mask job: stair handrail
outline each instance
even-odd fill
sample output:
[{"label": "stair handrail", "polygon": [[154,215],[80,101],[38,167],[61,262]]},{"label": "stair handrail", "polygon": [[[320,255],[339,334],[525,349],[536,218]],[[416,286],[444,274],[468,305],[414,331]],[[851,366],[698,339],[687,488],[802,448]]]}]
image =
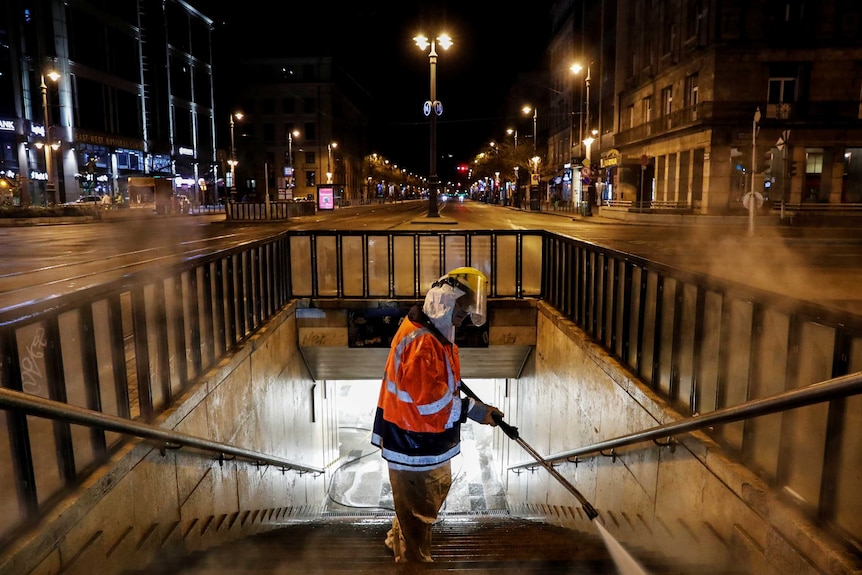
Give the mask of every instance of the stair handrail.
[{"label": "stair handrail", "polygon": [[[553,463],[584,456],[596,455],[610,449],[614,449],[648,441],[656,441],[660,439],[669,439],[677,435],[710,427],[815,404],[862,393],[862,371],[860,371],[766,397],[753,400],[737,405],[697,415],[637,432],[606,440],[544,457],[545,462]],[[537,467],[536,461],[515,463],[507,468],[513,470]]]},{"label": "stair handrail", "polygon": [[164,443],[161,450],[185,447],[190,447],[209,452],[218,453],[220,463],[228,456],[249,461],[257,465],[271,465],[286,470],[293,470],[302,473],[324,474],[323,468],[300,464],[283,458],[188,434],[181,432],[72,405],[5,388],[0,388],[0,408],[18,410],[29,414],[135,436],[144,439],[160,441]]}]

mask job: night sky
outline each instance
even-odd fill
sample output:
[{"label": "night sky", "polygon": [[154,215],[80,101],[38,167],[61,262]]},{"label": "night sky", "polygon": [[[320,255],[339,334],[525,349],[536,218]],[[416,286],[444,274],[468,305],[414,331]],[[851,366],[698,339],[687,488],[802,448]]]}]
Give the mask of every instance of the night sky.
[{"label": "night sky", "polygon": [[506,127],[520,120],[526,133],[528,120],[504,117],[505,99],[518,76],[542,66],[550,32],[549,10],[554,0],[536,0],[515,11],[498,1],[472,0],[427,2],[381,1],[374,2],[336,3],[315,1],[274,3],[269,0],[246,0],[239,5],[249,10],[238,14],[236,4],[221,7],[222,2],[191,1],[216,23],[215,63],[218,87],[226,50],[249,56],[335,56],[372,98],[370,137],[373,150],[414,172],[427,174],[429,128],[421,107],[430,94],[428,52],[417,49],[412,39],[419,31],[430,37],[444,31],[452,37],[454,44],[447,52],[439,49],[437,94],[445,109],[438,121],[438,157],[452,155],[451,161],[438,159],[439,177],[448,178],[447,168],[470,160],[489,140],[503,138]]}]

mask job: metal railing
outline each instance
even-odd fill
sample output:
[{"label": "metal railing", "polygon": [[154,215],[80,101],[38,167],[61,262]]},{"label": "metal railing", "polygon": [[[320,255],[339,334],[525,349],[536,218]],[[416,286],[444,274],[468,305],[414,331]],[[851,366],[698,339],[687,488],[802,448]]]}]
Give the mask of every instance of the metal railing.
[{"label": "metal railing", "polygon": [[[130,420],[147,422],[292,300],[417,300],[446,270],[465,265],[477,266],[491,278],[491,298],[543,298],[686,416],[708,414],[862,370],[862,318],[845,313],[663,265],[638,257],[546,231],[289,231],[216,254],[198,257],[90,289],[0,311],[0,387]],[[862,460],[854,439],[862,434],[862,397],[852,397],[721,425],[713,435],[769,483],[797,494],[810,514],[862,542],[862,525],[855,512],[862,504],[856,484]],[[13,511],[0,516],[0,541],[19,525],[43,512],[65,488],[76,483],[123,441],[105,430],[82,430],[12,410],[0,414],[9,433],[0,442],[0,468],[13,470],[0,478],[0,497]]]},{"label": "metal railing", "polygon": [[84,425],[104,432],[109,431],[159,442],[162,454],[167,449],[176,449],[188,447],[216,454],[219,461],[230,459],[240,459],[256,465],[269,465],[277,467],[284,471],[291,470],[303,473],[323,474],[325,469],[301,464],[283,458],[254,451],[161,427],[111,415],[6,389],[0,388],[0,407],[67,423]]},{"label": "metal railing", "polygon": [[403,232],[287,232],[210,255],[192,257],[176,265],[155,268],[102,285],[0,310],[0,389],[101,414],[109,418],[86,430],[64,418],[56,420],[30,416],[19,405],[3,403],[0,422],[8,431],[0,442],[0,502],[8,512],[0,515],[0,544],[51,508],[67,489],[78,484],[125,442],[125,437],[112,427],[120,420],[129,422],[124,431],[143,431],[137,424],[147,425],[200,377],[216,365],[295,298],[328,299],[338,298],[408,300],[420,298],[431,283],[452,267],[473,264],[497,278],[492,287],[495,297],[539,297],[543,232]]},{"label": "metal railing", "polygon": [[[843,399],[850,396],[862,393],[862,372],[819,383],[766,398],[750,401],[737,406],[725,408],[657,426],[637,432],[542,457],[549,464],[589,456],[603,454],[608,449],[612,456],[615,449],[639,444],[650,441],[656,442],[661,439],[669,439],[685,433],[710,429],[715,426],[731,423],[829,401]],[[514,470],[527,468],[532,469],[540,466],[534,461],[512,464],[507,469]]]},{"label": "metal railing", "polygon": [[[566,237],[550,234],[546,236],[542,293],[545,300],[583,330],[654,391],[663,396],[685,416],[697,416],[862,371],[862,317],[700,274],[695,274]],[[840,531],[858,543],[862,541],[862,526],[855,511],[862,503],[856,484],[862,464],[854,438],[862,434],[862,398],[857,396],[722,425],[711,434],[769,484],[799,497],[797,503],[813,518]]]}]

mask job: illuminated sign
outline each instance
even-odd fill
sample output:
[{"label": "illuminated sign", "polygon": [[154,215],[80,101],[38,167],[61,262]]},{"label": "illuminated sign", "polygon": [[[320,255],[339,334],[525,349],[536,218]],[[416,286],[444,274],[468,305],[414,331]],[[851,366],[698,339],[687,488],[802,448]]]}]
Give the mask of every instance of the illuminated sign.
[{"label": "illuminated sign", "polygon": [[46,172],[31,171],[29,176],[31,180],[36,181],[47,181],[48,177]]},{"label": "illuminated sign", "polygon": [[14,131],[15,129],[14,121],[12,120],[0,119],[0,131]]},{"label": "illuminated sign", "polygon": [[35,124],[31,124],[31,135],[42,137],[45,137],[46,131],[44,125]]},{"label": "illuminated sign", "polygon": [[334,207],[334,189],[331,187],[320,187],[318,190],[318,208],[322,210],[332,210]]},{"label": "illuminated sign", "polygon": [[194,156],[194,151],[192,148],[180,147],[178,151],[180,155],[189,156]]}]

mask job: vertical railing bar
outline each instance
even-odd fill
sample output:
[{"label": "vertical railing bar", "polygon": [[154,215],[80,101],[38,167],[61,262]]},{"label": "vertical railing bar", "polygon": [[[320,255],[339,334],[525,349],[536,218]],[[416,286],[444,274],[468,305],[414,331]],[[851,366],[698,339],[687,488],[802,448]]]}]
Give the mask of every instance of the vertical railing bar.
[{"label": "vertical railing bar", "polygon": [[117,413],[120,417],[131,418],[131,413],[128,373],[126,367],[125,338],[122,313],[121,295],[117,294],[108,298],[109,320],[109,339],[111,343],[111,359],[114,388],[117,399]]},{"label": "vertical railing bar", "polygon": [[[62,349],[60,336],[59,319],[56,314],[51,314],[44,320],[46,345],[43,351],[44,356],[45,376],[49,399],[64,403],[68,403],[65,375],[63,367]],[[56,449],[57,465],[60,472],[62,483],[68,485],[74,482],[76,478],[75,456],[71,432],[71,425],[66,421],[54,420],[52,426]]]},{"label": "vertical railing bar", "polygon": [[[839,482],[839,470],[841,466],[841,451],[842,443],[840,439],[847,433],[845,429],[847,417],[847,399],[840,399],[830,402],[828,411],[826,431],[824,441],[824,460],[819,493],[818,508],[818,520],[830,522],[834,520],[839,502],[837,498],[837,491],[834,487]],[[839,377],[849,374],[850,370],[850,358],[852,350],[852,338],[844,329],[838,328],[835,332],[833,343],[832,378]]]},{"label": "vertical railing bar", "polygon": [[[753,301],[749,341],[748,368],[748,388],[745,394],[745,400],[755,399],[752,395],[760,382],[756,379],[758,374],[757,365],[759,360],[757,350],[761,349],[761,343],[763,336],[763,318],[764,312],[762,306]],[[741,454],[744,461],[749,465],[753,460],[753,454],[749,451],[754,431],[754,427],[758,421],[754,419],[747,419],[742,421],[742,441]]]},{"label": "vertical railing bar", "polygon": [[[28,519],[35,518],[38,512],[38,497],[36,489],[36,480],[26,414],[20,411],[12,410],[7,413],[7,429],[10,440],[10,451],[13,455],[10,463],[14,474],[14,483],[20,507]],[[0,343],[2,343],[3,365],[6,371],[6,379],[11,390],[24,391],[15,328],[7,328],[0,331]]]},{"label": "vertical railing bar", "polygon": [[[786,387],[791,388],[797,387],[799,383],[799,353],[802,343],[802,335],[803,321],[795,314],[791,314],[788,330],[788,349]],[[780,488],[784,488],[791,467],[794,454],[792,446],[788,444],[787,438],[792,437],[792,433],[788,428],[790,424],[787,417],[782,417],[778,455],[778,463],[776,469],[776,485]]]},{"label": "vertical railing bar", "polygon": [[311,298],[319,298],[319,292],[318,263],[317,252],[317,234],[308,235],[309,243],[309,264],[310,268],[309,273],[311,280]]},{"label": "vertical railing bar", "polygon": [[656,298],[655,313],[652,336],[653,342],[652,359],[650,367],[651,379],[651,384],[654,389],[660,389],[661,360],[663,347],[662,333],[663,329],[664,289],[664,275],[658,272],[656,283]]},{"label": "vertical railing bar", "polygon": [[623,364],[627,366],[632,367],[629,363],[629,358],[631,350],[631,328],[632,302],[633,292],[632,287],[634,266],[630,261],[623,260],[623,277],[621,299],[622,306],[621,315],[621,324],[622,332],[620,335],[621,340],[620,345],[620,358]]},{"label": "vertical railing bar", "polygon": [[[201,330],[200,326],[201,318],[198,294],[199,288],[198,274],[203,272],[200,266],[194,266],[189,271],[189,293],[188,301],[189,329],[191,340],[189,344],[194,377],[198,377],[202,372],[202,359]],[[188,384],[187,380],[184,384]]]},{"label": "vertical railing bar", "polygon": [[639,291],[638,308],[637,312],[638,316],[638,323],[635,343],[636,347],[635,371],[639,376],[643,376],[642,367],[645,324],[646,304],[646,298],[648,290],[648,273],[645,268],[640,267],[641,272],[640,274]]},{"label": "vertical railing bar", "polygon": [[222,289],[226,288],[227,292],[224,297],[220,297],[219,301],[224,302],[226,323],[225,330],[227,336],[226,343],[226,349],[230,349],[234,347],[238,341],[237,334],[237,317],[239,314],[236,293],[234,262],[234,255],[228,255],[224,260],[224,272],[226,276],[224,279],[224,285]]},{"label": "vertical railing bar", "polygon": [[143,286],[139,285],[134,287],[131,293],[131,300],[135,356],[136,376],[138,388],[138,396],[140,415],[143,420],[150,420],[153,415],[153,402],[151,386],[152,385],[149,368],[149,354],[147,336],[146,306]]},{"label": "vertical railing bar", "polygon": [[[213,287],[215,293],[213,318],[218,321],[213,326],[213,335],[218,338],[220,348],[224,349],[228,347],[227,338],[227,323],[225,304],[225,271],[224,267],[225,259],[223,258],[213,262],[213,270],[214,274]],[[213,351],[214,357],[218,357],[218,351],[214,346]]]},{"label": "vertical railing bar", "polygon": [[[186,352],[187,344],[185,333],[185,306],[197,299],[193,297],[188,297],[188,304],[185,297],[183,297],[182,272],[175,277],[173,284],[174,329],[176,336],[174,350],[176,357],[176,367],[179,377],[180,389],[185,389],[188,385],[189,380],[188,373],[188,357]],[[193,284],[192,278],[195,274],[194,268],[188,271],[190,291]],[[169,379],[167,387],[173,396],[173,390]],[[168,371],[170,374],[170,356],[168,356]]]},{"label": "vertical railing bar", "polygon": [[262,322],[267,320],[272,316],[273,310],[273,303],[271,299],[271,274],[272,243],[268,242],[261,246],[260,270],[259,270],[261,297],[261,318]]},{"label": "vertical railing bar", "polygon": [[705,320],[705,308],[706,292],[701,286],[697,286],[696,302],[695,307],[694,330],[693,339],[692,378],[689,401],[691,415],[699,413],[701,400],[701,380],[700,376],[703,368],[703,357],[702,350],[704,342],[705,332],[704,326]]},{"label": "vertical railing bar", "polygon": [[337,297],[342,298],[344,297],[344,282],[343,259],[343,234],[338,233],[336,236],[335,242],[336,252],[336,289]]},{"label": "vertical railing bar", "polygon": [[608,309],[611,304],[610,296],[612,298],[610,282],[610,263],[611,259],[608,254],[604,254],[601,259],[602,263],[601,270],[601,279],[600,283],[601,287],[601,302],[598,322],[600,327],[599,336],[601,342],[607,347],[609,341],[607,320],[608,322]]},{"label": "vertical railing bar", "polygon": [[728,383],[728,376],[730,357],[730,338],[728,297],[726,293],[721,293],[720,328],[719,341],[717,382],[714,401],[715,408],[719,409],[726,406],[724,397]]},{"label": "vertical railing bar", "polygon": [[369,261],[370,256],[368,246],[370,239],[370,234],[363,233],[361,237],[361,249],[362,259],[361,263],[362,269],[362,286],[361,291],[364,298],[371,298],[369,275],[370,274]]},{"label": "vertical railing bar", "polygon": [[616,258],[611,258],[611,266],[610,275],[612,283],[609,294],[610,300],[610,322],[608,344],[607,344],[612,355],[617,353],[617,346],[619,339],[618,323],[621,304],[619,299],[624,297],[625,293],[621,290],[620,279],[620,272],[621,262]]},{"label": "vertical railing bar", "polygon": [[[95,329],[92,306],[87,304],[79,309],[79,324],[81,336],[80,342],[82,365],[82,372],[87,408],[97,411],[103,412],[99,375]],[[90,440],[93,451],[97,458],[102,458],[106,452],[106,442],[104,430],[94,427],[89,428]]]},{"label": "vertical railing bar", "polygon": [[679,399],[680,381],[681,374],[680,361],[682,341],[682,321],[684,298],[683,282],[679,280],[674,281],[675,289],[673,300],[673,311],[671,341],[669,395],[673,400]]},{"label": "vertical railing bar", "polygon": [[[166,301],[164,281],[156,281],[154,284],[154,306],[156,339],[158,354],[157,368],[160,374],[161,386],[166,404],[169,404],[173,396],[171,384],[170,359],[170,355],[168,339],[168,326],[166,308]],[[174,277],[174,282],[178,279]]]}]

